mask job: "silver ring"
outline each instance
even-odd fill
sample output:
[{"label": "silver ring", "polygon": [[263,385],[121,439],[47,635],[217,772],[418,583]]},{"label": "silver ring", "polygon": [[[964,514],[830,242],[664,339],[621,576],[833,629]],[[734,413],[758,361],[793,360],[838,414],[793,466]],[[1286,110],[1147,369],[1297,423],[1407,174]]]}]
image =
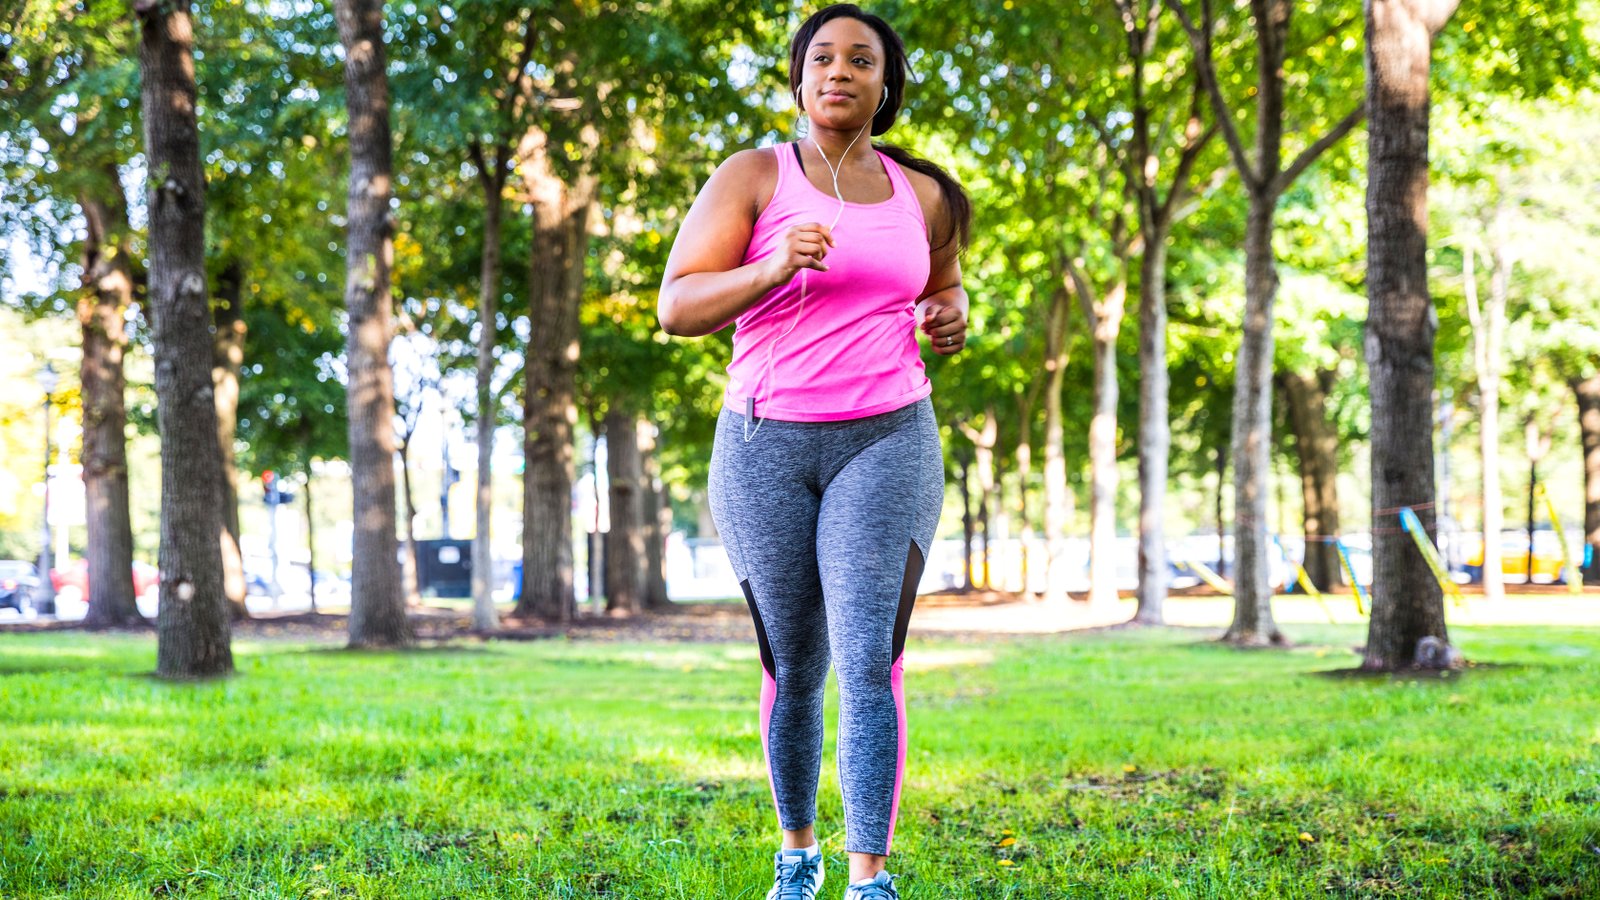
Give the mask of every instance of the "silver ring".
[{"label": "silver ring", "polygon": [[947,336],[946,342],[946,346],[952,346],[955,339],[953,335],[951,336]]}]

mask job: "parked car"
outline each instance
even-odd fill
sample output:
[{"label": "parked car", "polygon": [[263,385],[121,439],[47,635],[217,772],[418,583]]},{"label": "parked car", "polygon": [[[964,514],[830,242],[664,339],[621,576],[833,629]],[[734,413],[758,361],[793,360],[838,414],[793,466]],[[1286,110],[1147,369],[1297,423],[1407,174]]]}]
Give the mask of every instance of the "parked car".
[{"label": "parked car", "polygon": [[0,608],[16,609],[19,614],[24,614],[33,607],[34,593],[39,584],[36,568],[32,563],[14,560],[0,560]]},{"label": "parked car", "polygon": [[[78,558],[66,567],[51,570],[51,579],[57,593],[67,592],[72,597],[85,601],[89,598],[89,579],[88,562],[86,558]],[[139,561],[134,561],[131,571],[135,596],[142,597],[147,593],[157,589],[159,582],[159,572],[156,567]]]},{"label": "parked car", "polygon": [[[1535,529],[1533,545],[1533,583],[1565,583],[1565,573],[1559,537],[1550,529]],[[1526,531],[1512,532],[1508,531],[1501,534],[1501,566],[1503,575],[1515,582],[1528,582],[1528,537]],[[1484,547],[1481,537],[1474,536],[1466,546],[1472,548],[1464,567],[1473,583],[1483,581]],[[1579,547],[1581,556],[1582,541],[1580,534],[1568,533],[1569,547]]]}]

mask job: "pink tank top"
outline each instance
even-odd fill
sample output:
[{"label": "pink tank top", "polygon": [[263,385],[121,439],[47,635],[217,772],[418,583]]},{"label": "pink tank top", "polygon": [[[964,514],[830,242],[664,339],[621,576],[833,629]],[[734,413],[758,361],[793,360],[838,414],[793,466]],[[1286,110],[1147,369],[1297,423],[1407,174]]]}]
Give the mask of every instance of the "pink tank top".
[{"label": "pink tank top", "polygon": [[[795,322],[803,279],[798,271],[790,282],[775,288],[737,318],[725,405],[743,414],[747,398],[754,398],[756,417],[792,421],[831,421],[865,417],[895,410],[931,395],[917,340],[913,309],[929,278],[930,250],[921,206],[904,172],[892,159],[877,151],[894,189],[890,199],[874,204],[847,202],[833,231],[835,243],[824,259],[830,271],[807,270],[805,305]],[[757,219],[743,265],[758,261],[775,252],[785,229],[801,223],[830,223],[839,211],[839,198],[814,187],[800,166],[791,143],[777,145],[778,177],[773,197]],[[781,335],[768,368],[769,343]]]}]

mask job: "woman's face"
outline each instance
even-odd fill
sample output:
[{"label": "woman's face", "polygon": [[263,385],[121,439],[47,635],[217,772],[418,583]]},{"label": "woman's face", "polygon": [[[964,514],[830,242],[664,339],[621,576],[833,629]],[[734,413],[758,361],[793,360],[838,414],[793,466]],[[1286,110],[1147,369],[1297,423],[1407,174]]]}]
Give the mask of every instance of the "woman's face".
[{"label": "woman's face", "polygon": [[803,59],[801,90],[802,105],[813,122],[831,128],[843,130],[859,129],[872,119],[884,98],[886,63],[884,47],[876,32],[864,22],[850,17],[839,17],[824,24],[814,36]]}]

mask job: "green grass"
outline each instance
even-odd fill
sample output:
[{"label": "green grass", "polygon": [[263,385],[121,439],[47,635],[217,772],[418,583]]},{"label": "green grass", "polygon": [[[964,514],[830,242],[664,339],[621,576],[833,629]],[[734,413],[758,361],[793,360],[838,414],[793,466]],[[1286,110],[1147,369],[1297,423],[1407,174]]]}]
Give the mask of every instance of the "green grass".
[{"label": "green grass", "polygon": [[[755,648],[745,646],[552,642],[471,644],[401,654],[348,652],[325,646],[236,640],[237,676],[217,683],[171,684],[152,680],[153,639],[63,634],[0,635],[0,896],[79,898],[762,898],[777,837],[757,736]],[[1201,632],[1174,630],[960,643],[913,641],[907,653],[911,751],[892,863],[906,899],[1104,897],[1595,897],[1600,886],[1600,629],[1456,628],[1452,635],[1481,668],[1441,680],[1335,679],[1319,673],[1354,665],[1358,626],[1298,626],[1296,651],[1236,652],[1200,641]],[[835,699],[831,686],[818,827],[831,871],[826,897],[840,896],[845,869],[833,748]]]}]

